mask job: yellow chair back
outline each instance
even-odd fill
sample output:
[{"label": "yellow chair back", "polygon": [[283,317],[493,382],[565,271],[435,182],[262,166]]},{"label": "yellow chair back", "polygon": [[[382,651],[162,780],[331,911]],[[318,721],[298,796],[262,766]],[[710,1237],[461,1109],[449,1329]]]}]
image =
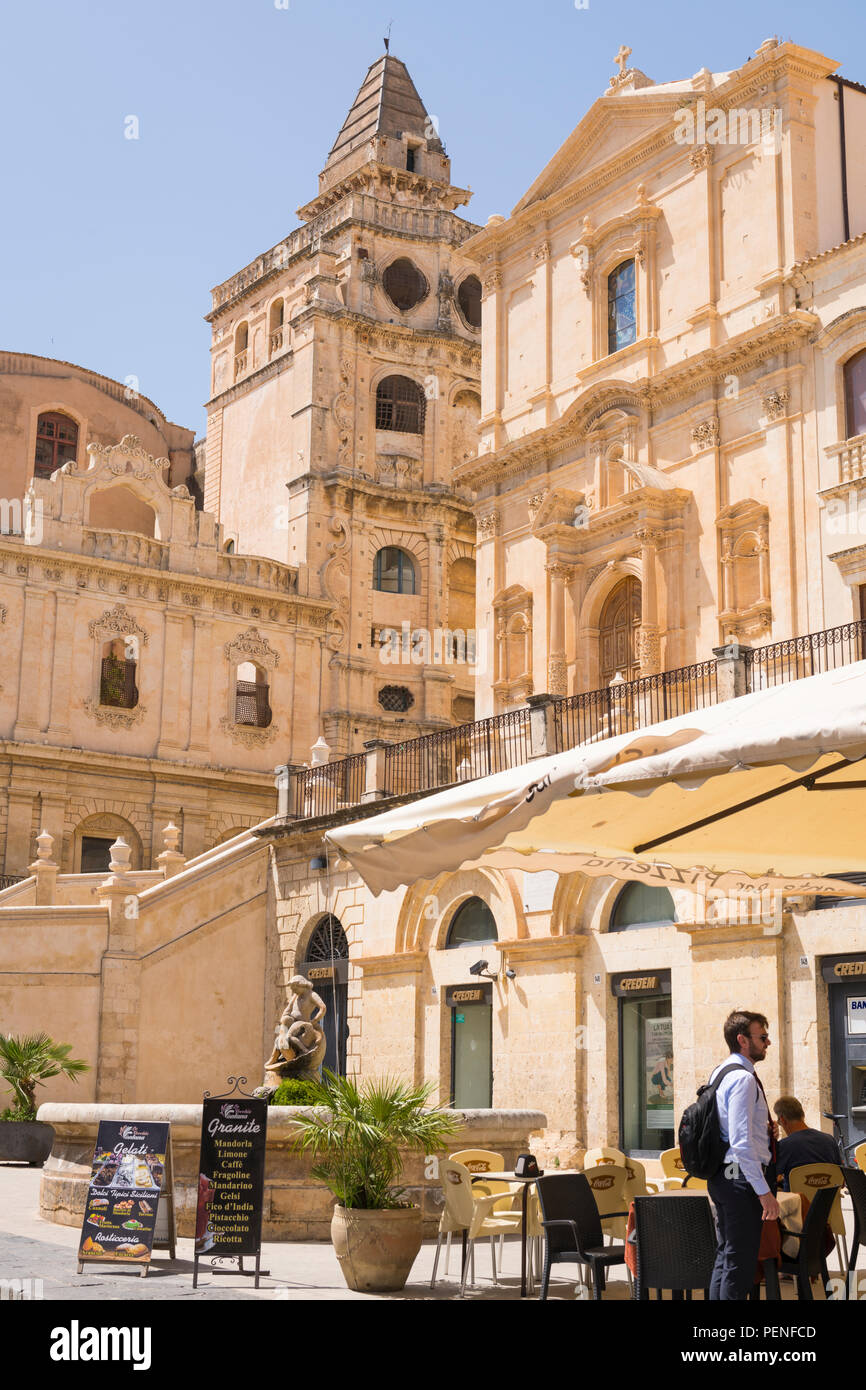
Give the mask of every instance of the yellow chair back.
[{"label": "yellow chair back", "polygon": [[[491,1171],[504,1171],[505,1167],[503,1155],[494,1151],[479,1149],[466,1149],[450,1154],[451,1160],[465,1166],[473,1177]],[[495,1211],[506,1211],[511,1208],[513,1199],[508,1182],[491,1180],[482,1182],[476,1181],[472,1183],[473,1191],[479,1195],[503,1194],[503,1201],[495,1204]]]},{"label": "yellow chair back", "polygon": [[624,1213],[627,1209],[624,1194],[627,1177],[625,1168],[611,1164],[604,1164],[583,1170],[583,1174],[589,1183],[606,1233],[624,1239],[626,1232],[626,1217],[620,1217],[615,1220],[603,1220],[612,1213]]},{"label": "yellow chair back", "polygon": [[855,1163],[866,1173],[866,1141],[854,1148],[853,1155]]},{"label": "yellow chair back", "polygon": [[445,1204],[440,1221],[439,1230],[441,1234],[469,1230],[473,1222],[474,1209],[471,1176],[467,1168],[460,1163],[449,1159],[444,1159],[439,1161],[439,1173]]},{"label": "yellow chair back", "polygon": [[831,1208],[828,1223],[833,1235],[843,1235],[845,1231],[841,1204],[841,1188],[844,1186],[844,1177],[840,1166],[832,1163],[807,1163],[791,1169],[788,1176],[789,1190],[804,1196],[810,1204],[817,1191],[829,1186],[838,1186],[840,1190],[837,1194]]},{"label": "yellow chair back", "polygon": [[625,1166],[626,1160],[624,1153],[616,1148],[608,1146],[600,1146],[586,1151],[584,1156],[583,1165],[584,1169],[605,1165]]}]

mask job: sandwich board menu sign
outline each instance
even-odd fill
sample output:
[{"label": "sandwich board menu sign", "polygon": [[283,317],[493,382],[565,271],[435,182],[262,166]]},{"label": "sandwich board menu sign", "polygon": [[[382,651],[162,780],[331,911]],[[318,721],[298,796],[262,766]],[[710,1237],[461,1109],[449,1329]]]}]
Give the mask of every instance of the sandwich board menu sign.
[{"label": "sandwich board menu sign", "polygon": [[[255,1273],[257,1288],[259,1280],[267,1119],[267,1100],[238,1093],[225,1097],[206,1097],[203,1101],[193,1285],[197,1286],[199,1259],[211,1257],[215,1259],[238,1257],[240,1273]],[[255,1256],[255,1271],[244,1271],[243,1256]]]},{"label": "sandwich board menu sign", "polygon": [[[170,1195],[170,1126],[167,1121],[119,1121],[99,1122],[78,1255],[79,1274],[85,1263],[103,1262],[140,1266],[144,1277],[152,1257],[160,1193],[165,1188]],[[168,1238],[170,1246],[174,1245],[170,1221]]]}]

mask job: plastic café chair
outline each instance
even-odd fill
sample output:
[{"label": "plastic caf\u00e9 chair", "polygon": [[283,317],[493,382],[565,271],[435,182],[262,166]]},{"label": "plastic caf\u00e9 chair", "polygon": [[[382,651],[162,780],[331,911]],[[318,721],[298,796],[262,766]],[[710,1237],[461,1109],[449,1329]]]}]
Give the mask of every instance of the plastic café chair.
[{"label": "plastic caf\u00e9 chair", "polygon": [[626,1158],[624,1153],[615,1147],[605,1146],[599,1146],[586,1151],[583,1161],[583,1168],[587,1169],[607,1164],[611,1164],[622,1167],[626,1166]]},{"label": "plastic caf\u00e9 chair", "polygon": [[493,1209],[499,1198],[493,1194],[474,1194],[469,1170],[463,1165],[452,1160],[442,1160],[439,1165],[440,1179],[445,1201],[444,1209],[441,1217],[431,1287],[435,1287],[443,1235],[458,1232],[464,1237],[464,1254],[461,1277],[461,1297],[464,1297],[470,1261],[474,1253],[474,1243],[479,1236],[490,1238],[493,1283],[498,1284],[496,1265],[496,1237],[520,1229],[520,1215],[507,1213],[494,1215]]},{"label": "plastic caf\u00e9 chair", "polygon": [[853,1152],[853,1158],[855,1163],[866,1173],[866,1140],[855,1148]]},{"label": "plastic caf\u00e9 chair", "polygon": [[637,1197],[634,1202],[637,1272],[634,1295],[637,1300],[647,1300],[651,1289],[656,1289],[659,1300],[663,1289],[669,1289],[674,1297],[690,1299],[693,1289],[703,1289],[707,1298],[717,1247],[717,1237],[709,1198],[700,1193],[680,1198]]},{"label": "plastic caf\u00e9 chair", "polygon": [[601,1219],[592,1189],[583,1173],[541,1176],[536,1183],[545,1235],[545,1253],[540,1296],[541,1301],[547,1300],[551,1268],[554,1263],[574,1263],[591,1268],[594,1300],[600,1300],[605,1287],[605,1270],[615,1264],[625,1263],[625,1244],[604,1246]]},{"label": "plastic caf\u00e9 chair", "polygon": [[627,1180],[626,1168],[613,1165],[601,1165],[591,1168],[584,1168],[583,1175],[591,1189],[601,1218],[603,1231],[607,1235],[624,1241],[626,1236],[627,1206],[624,1197],[624,1191]]},{"label": "plastic caf\u00e9 chair", "polygon": [[707,1191],[706,1181],[689,1175],[682,1161],[679,1146],[661,1152],[660,1161],[664,1177],[662,1183],[662,1188],[679,1187],[685,1187],[699,1191]]},{"label": "plastic caf\u00e9 chair", "polygon": [[625,1159],[626,1179],[623,1196],[626,1208],[633,1199],[638,1196],[644,1196],[658,1191],[658,1186],[654,1183],[647,1181],[645,1167],[641,1162],[629,1156]]},{"label": "plastic caf\u00e9 chair", "polygon": [[[521,1184],[497,1180],[481,1182],[477,1180],[478,1174],[490,1171],[505,1171],[505,1161],[502,1153],[481,1149],[466,1149],[450,1154],[450,1159],[463,1165],[468,1168],[473,1177],[473,1191],[479,1195],[501,1194],[501,1199],[496,1204],[494,1210],[499,1213],[519,1211],[520,1205]],[[448,1273],[450,1265],[450,1237],[446,1246],[445,1272]],[[500,1238],[500,1269],[504,1258],[504,1233]]]},{"label": "plastic caf\u00e9 chair", "polygon": [[811,1281],[820,1276],[826,1294],[828,1290],[829,1279],[824,1251],[825,1232],[832,1207],[839,1194],[839,1189],[833,1185],[815,1190],[803,1226],[802,1233],[789,1232],[782,1226],[782,1232],[786,1239],[790,1236],[800,1241],[797,1259],[786,1258],[783,1250],[778,1272],[793,1275],[797,1278],[798,1298],[802,1300],[813,1301]]},{"label": "plastic caf\u00e9 chair", "polygon": [[835,1241],[840,1271],[844,1274],[848,1266],[848,1256],[847,1241],[841,1203],[841,1188],[845,1184],[841,1165],[830,1163],[808,1163],[792,1168],[788,1175],[789,1190],[802,1196],[811,1203],[818,1190],[831,1186],[838,1189],[835,1201],[832,1205],[828,1222]]}]

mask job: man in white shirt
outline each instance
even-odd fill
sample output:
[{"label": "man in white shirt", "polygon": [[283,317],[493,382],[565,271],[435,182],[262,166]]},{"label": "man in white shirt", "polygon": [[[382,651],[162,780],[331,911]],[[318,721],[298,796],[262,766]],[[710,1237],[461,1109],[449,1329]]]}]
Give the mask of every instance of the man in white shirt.
[{"label": "man in white shirt", "polygon": [[732,1055],[712,1072],[711,1083],[722,1067],[734,1064],[739,1068],[724,1077],[715,1095],[722,1138],[727,1147],[723,1167],[708,1182],[708,1190],[716,1208],[719,1242],[710,1288],[711,1301],[746,1300],[755,1281],[763,1221],[779,1219],[779,1207],[767,1176],[775,1183],[773,1164],[776,1132],[762,1086],[755,1071],[755,1064],[763,1060],[770,1044],[767,1018],[758,1013],[737,1009],[725,1020],[724,1037]]}]

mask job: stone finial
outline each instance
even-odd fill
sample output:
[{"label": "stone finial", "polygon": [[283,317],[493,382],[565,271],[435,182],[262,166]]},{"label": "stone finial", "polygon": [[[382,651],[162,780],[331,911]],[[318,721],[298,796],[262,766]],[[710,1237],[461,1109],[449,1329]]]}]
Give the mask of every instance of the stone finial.
[{"label": "stone finial", "polygon": [[162,830],[165,849],[171,851],[177,851],[180,839],[180,830],[173,822],[169,822]]},{"label": "stone finial", "polygon": [[113,875],[122,875],[131,871],[131,848],[123,838],[119,836],[110,848],[111,857],[109,868]]},{"label": "stone finial", "polygon": [[37,850],[37,861],[46,864],[51,864],[54,838],[50,833],[43,829],[36,838]]},{"label": "stone finial", "polygon": [[621,45],[613,61],[617,64],[621,76],[626,69],[627,64],[632,52],[631,48],[625,45]]},{"label": "stone finial", "polygon": [[324,766],[329,763],[331,754],[331,749],[322,734],[311,749],[311,767]]}]

